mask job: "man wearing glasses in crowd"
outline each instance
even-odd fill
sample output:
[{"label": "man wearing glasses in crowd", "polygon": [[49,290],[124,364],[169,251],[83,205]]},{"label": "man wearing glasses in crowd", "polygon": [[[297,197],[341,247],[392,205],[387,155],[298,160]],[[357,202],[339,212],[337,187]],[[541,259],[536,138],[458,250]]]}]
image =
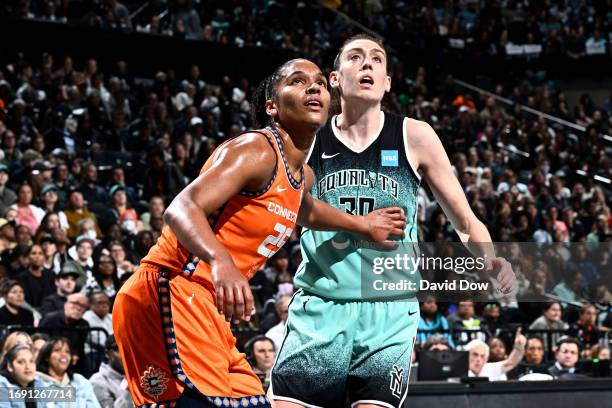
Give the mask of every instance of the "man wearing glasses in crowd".
[{"label": "man wearing glasses in crowd", "polygon": [[88,334],[89,324],[83,317],[84,313],[89,309],[89,302],[87,297],[80,293],[75,293],[68,296],[65,304],[63,310],[50,313],[43,317],[38,327],[47,328],[50,335],[67,337],[71,341],[73,354],[72,358],[75,369],[79,372],[85,372],[86,368],[84,358],[84,345]]}]

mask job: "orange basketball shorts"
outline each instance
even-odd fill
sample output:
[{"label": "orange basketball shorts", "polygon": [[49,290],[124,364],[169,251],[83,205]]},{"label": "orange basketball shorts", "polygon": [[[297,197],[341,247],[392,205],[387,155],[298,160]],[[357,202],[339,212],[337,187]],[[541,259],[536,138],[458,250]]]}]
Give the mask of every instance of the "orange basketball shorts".
[{"label": "orange basketball shorts", "polygon": [[268,406],[260,380],[253,372],[244,355],[235,348],[236,341],[227,322],[217,311],[213,294],[209,289],[185,276],[173,274],[150,265],[145,264],[125,283],[117,295],[113,310],[113,325],[131,395],[136,406],[174,406],[186,388],[214,406],[247,407]]}]

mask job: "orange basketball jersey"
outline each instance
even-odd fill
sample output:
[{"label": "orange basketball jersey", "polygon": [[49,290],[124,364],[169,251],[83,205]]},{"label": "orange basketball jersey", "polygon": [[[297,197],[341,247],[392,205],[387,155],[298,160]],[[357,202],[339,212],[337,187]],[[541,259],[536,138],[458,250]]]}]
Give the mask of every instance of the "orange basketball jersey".
[{"label": "orange basketball jersey", "polygon": [[[280,136],[275,129],[269,127],[264,129],[255,131],[265,137],[276,152],[277,160],[274,174],[268,185],[259,192],[243,192],[231,198],[214,214],[209,215],[209,222],[217,238],[233,258],[234,262],[246,279],[250,279],[264,263],[282,247],[290,237],[295,227],[304,187],[304,170],[299,182],[294,179],[288,169]],[[156,244],[142,261],[143,264],[150,264],[187,277],[203,284],[214,292],[214,286],[211,279],[210,266],[191,254],[183,247],[169,227],[165,226]],[[213,164],[214,152],[202,168],[201,174]]]}]

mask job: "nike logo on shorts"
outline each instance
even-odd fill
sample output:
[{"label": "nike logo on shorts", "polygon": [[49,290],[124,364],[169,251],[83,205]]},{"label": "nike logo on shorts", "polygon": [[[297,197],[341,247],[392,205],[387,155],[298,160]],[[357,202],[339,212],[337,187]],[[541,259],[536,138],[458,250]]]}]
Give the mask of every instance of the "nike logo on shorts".
[{"label": "nike logo on shorts", "polygon": [[408,312],[409,317],[410,316],[414,316],[412,315],[416,314],[416,311],[412,311],[414,312]]}]

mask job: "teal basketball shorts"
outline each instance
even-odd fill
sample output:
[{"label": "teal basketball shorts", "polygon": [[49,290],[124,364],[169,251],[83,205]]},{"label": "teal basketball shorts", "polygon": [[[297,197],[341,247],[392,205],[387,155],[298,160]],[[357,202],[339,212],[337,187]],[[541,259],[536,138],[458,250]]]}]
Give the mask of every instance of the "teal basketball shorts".
[{"label": "teal basketball shorts", "polygon": [[412,353],[419,323],[419,303],[415,300],[365,302],[361,301],[339,301],[327,299],[300,290],[294,296],[289,307],[289,315],[284,340],[271,374],[272,398],[278,401],[283,400],[298,403],[307,407],[343,407],[348,401],[352,406],[362,403],[372,403],[387,407],[401,407],[406,398]]}]

